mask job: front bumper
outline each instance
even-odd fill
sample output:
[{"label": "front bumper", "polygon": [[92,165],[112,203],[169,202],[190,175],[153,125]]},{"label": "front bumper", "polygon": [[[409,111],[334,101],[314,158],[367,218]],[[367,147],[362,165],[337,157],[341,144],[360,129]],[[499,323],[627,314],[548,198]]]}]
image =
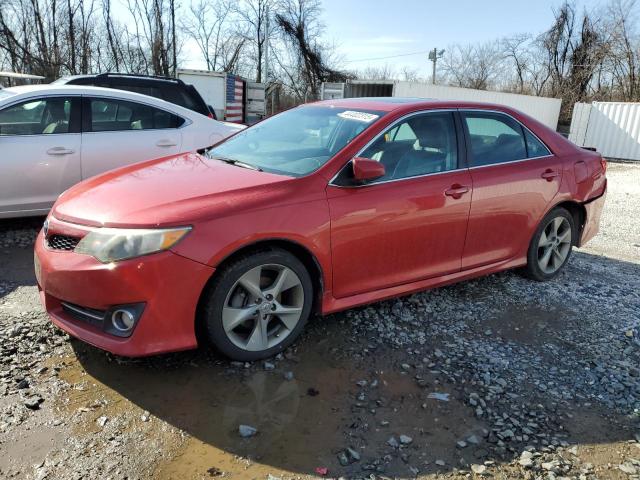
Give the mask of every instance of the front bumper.
[{"label": "front bumper", "polygon": [[[89,256],[68,251],[50,250],[45,245],[42,231],[36,241],[34,258],[38,283],[42,302],[53,323],[71,335],[97,347],[118,355],[135,357],[196,348],[195,321],[196,310],[200,294],[215,269],[167,251],[124,261],[104,264]],[[102,329],[71,314],[68,309],[63,309],[62,302],[73,304],[96,310],[106,310],[115,305],[145,303],[145,308],[131,335],[125,338],[106,333]]]}]

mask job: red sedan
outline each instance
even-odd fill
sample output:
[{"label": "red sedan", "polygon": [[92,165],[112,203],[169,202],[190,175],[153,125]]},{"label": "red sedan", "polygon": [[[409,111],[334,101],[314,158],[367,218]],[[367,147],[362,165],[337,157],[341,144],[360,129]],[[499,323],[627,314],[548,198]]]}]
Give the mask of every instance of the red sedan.
[{"label": "red sedan", "polygon": [[129,166],[87,180],[60,196],[35,244],[35,266],[42,299],[53,322],[74,336],[118,355],[137,356],[194,348],[199,330],[222,352],[237,360],[255,360],[281,352],[297,338],[312,312],[328,313],[512,268],[521,268],[535,281],[554,278],[568,261],[573,246],[581,246],[596,234],[606,192],[605,163],[599,154],[579,148],[537,121],[510,108],[496,105],[388,98],[329,101],[302,106],[273,117],[238,134],[212,149],[206,156],[186,154]]}]

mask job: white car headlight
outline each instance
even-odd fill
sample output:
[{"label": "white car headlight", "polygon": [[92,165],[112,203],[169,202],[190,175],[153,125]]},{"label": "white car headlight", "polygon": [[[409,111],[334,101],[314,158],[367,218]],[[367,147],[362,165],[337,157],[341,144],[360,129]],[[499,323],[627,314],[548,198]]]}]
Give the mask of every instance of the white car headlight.
[{"label": "white car headlight", "polygon": [[190,231],[190,227],[167,229],[136,229],[102,228],[94,230],[81,239],[74,251],[78,253],[90,255],[103,263],[107,263],[136,257],[166,250],[172,247]]}]

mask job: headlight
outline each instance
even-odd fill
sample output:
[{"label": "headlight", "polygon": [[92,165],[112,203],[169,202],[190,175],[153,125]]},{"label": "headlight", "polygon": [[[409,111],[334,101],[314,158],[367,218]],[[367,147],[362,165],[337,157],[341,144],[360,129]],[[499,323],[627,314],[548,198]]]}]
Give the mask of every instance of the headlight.
[{"label": "headlight", "polygon": [[107,263],[136,257],[166,250],[172,247],[190,231],[191,227],[168,229],[136,229],[102,228],[92,231],[79,242],[75,249],[76,253],[91,255],[101,262]]}]

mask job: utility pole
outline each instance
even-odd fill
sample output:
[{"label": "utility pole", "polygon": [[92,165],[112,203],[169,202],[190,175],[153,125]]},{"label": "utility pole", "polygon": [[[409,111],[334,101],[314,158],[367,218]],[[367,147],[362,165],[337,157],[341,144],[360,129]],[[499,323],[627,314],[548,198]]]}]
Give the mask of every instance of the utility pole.
[{"label": "utility pole", "polygon": [[433,65],[432,76],[432,84],[436,85],[436,64],[438,59],[442,58],[446,50],[442,50],[438,51],[436,46],[431,52],[430,50],[429,54],[428,59],[432,61]]},{"label": "utility pole", "polygon": [[270,31],[270,14],[269,7],[267,4],[266,9],[266,33],[264,53],[264,68],[265,72],[263,82],[268,85],[269,71],[269,53]]}]

